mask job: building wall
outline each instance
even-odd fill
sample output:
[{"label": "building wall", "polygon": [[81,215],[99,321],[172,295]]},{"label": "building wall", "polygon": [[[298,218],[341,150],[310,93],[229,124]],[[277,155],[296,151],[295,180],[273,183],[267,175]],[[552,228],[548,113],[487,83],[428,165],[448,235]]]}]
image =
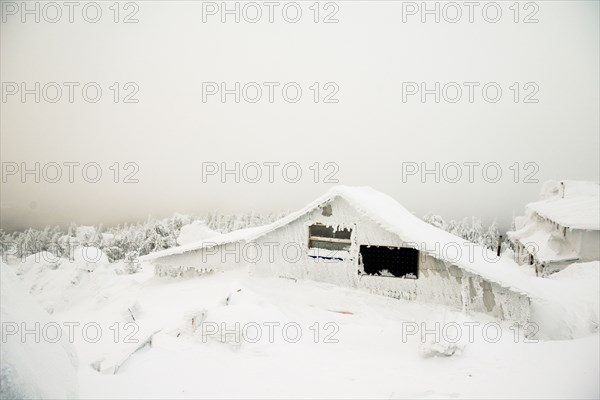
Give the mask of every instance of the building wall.
[{"label": "building wall", "polygon": [[559,224],[542,217],[538,217],[541,224],[549,229],[556,231],[559,235],[564,237],[567,242],[578,254],[582,262],[598,260],[600,259],[600,231],[596,230],[587,230],[573,229],[566,228]]},{"label": "building wall", "polygon": [[600,231],[572,230],[567,229],[566,234],[566,239],[580,255],[582,261],[589,261],[600,260]]},{"label": "building wall", "polygon": [[[267,258],[265,250],[253,264],[254,273],[259,276],[276,276],[300,279],[307,279],[351,287],[396,298],[444,304],[458,308],[487,313],[499,318],[524,322],[529,320],[530,300],[525,296],[501,287],[478,276],[467,273],[462,269],[422,253],[419,258],[419,279],[362,275],[362,266],[359,262],[359,245],[370,245],[401,247],[405,245],[398,236],[384,229],[367,218],[360,215],[344,199],[336,198],[331,204],[331,215],[319,208],[303,216],[297,220],[256,240],[257,249],[275,248],[277,251],[270,251]],[[310,257],[312,251],[308,249],[308,227],[316,222],[335,227],[352,229],[351,247],[348,253],[338,253],[344,260],[330,260]]]},{"label": "building wall", "polygon": [[215,246],[203,249],[162,257],[152,261],[155,268],[155,275],[163,277],[188,277],[201,275],[212,271],[221,270],[227,270],[238,268],[242,265],[248,265],[247,259],[252,259],[246,254],[252,254],[253,247],[243,242],[234,242],[223,245]]}]

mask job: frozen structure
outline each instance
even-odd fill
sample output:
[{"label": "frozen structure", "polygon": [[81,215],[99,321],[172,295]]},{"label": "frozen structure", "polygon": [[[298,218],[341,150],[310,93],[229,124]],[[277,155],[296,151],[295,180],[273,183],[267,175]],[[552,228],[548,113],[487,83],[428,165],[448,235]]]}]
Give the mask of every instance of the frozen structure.
[{"label": "frozen structure", "polygon": [[545,276],[558,271],[575,262],[586,262],[600,259],[600,187],[598,183],[564,180],[566,181],[548,181],[543,186],[540,200],[526,205],[525,215],[515,219],[515,230],[507,233],[509,239],[515,252],[516,261],[522,264],[529,264],[533,266],[538,276]]},{"label": "frozen structure", "polygon": [[497,257],[495,253],[479,245],[467,241],[426,223],[409,212],[391,197],[367,187],[338,186],[303,208],[269,225],[235,231],[209,239],[151,254],[141,259],[153,262],[157,276],[192,276],[215,270],[224,270],[247,265],[256,276],[274,276],[295,279],[307,279],[355,288],[396,298],[443,304],[461,309],[488,313],[498,318],[522,321],[529,320],[531,299],[535,290],[511,260]]}]

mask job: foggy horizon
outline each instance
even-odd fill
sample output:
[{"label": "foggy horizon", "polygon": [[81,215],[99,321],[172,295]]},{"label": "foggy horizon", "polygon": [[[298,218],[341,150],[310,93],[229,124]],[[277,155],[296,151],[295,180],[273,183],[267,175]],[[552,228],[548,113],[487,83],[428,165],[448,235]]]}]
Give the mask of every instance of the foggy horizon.
[{"label": "foggy horizon", "polygon": [[[239,209],[231,208],[226,208],[218,204],[213,208],[205,208],[199,207],[195,209],[193,207],[182,210],[158,211],[154,214],[150,213],[146,215],[139,214],[125,219],[105,219],[101,220],[91,219],[87,216],[83,216],[75,220],[57,219],[44,222],[40,219],[36,219],[31,225],[19,225],[18,218],[6,220],[3,216],[0,228],[7,232],[18,232],[29,228],[42,229],[48,226],[52,227],[57,226],[65,229],[73,224],[77,226],[100,226],[104,229],[121,225],[142,223],[151,218],[160,219],[171,217],[176,214],[189,215],[202,218],[211,213],[226,215],[245,214],[253,212],[266,215],[271,214],[289,213],[299,210],[305,205],[326,192],[330,188],[338,185],[329,185],[324,187],[322,192],[311,197],[299,192],[299,197],[292,203],[298,205],[291,208],[279,208],[268,209],[264,204],[259,207],[244,206]],[[495,215],[491,213],[484,215],[469,214],[452,216],[436,210],[419,207],[418,199],[414,208],[408,207],[401,199],[392,196],[417,217],[422,218],[427,215],[438,215],[447,221],[453,220],[458,221],[474,217],[481,220],[486,227],[495,220],[502,235],[509,229],[514,217],[524,214],[526,203],[516,206],[509,215]],[[29,213],[33,214],[37,212],[37,203],[34,201],[28,205]],[[536,201],[539,197],[539,190],[534,190],[530,202]],[[60,210],[53,210],[51,216],[56,217],[63,215]],[[542,182],[535,187],[541,189]],[[262,196],[260,190],[257,195]]]}]

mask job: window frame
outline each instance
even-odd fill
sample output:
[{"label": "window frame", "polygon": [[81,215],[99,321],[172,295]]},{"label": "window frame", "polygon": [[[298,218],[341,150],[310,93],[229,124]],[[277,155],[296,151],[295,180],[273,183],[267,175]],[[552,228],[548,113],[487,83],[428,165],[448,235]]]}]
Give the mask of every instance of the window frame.
[{"label": "window frame", "polygon": [[[337,228],[330,224],[319,222],[311,222],[306,225],[307,232],[307,241],[306,245],[308,250],[308,255],[310,258],[345,261],[351,261],[353,258],[351,254],[353,243],[355,227],[354,225],[350,226],[340,225]],[[345,230],[349,231],[349,239],[321,236],[313,236],[311,233],[311,227],[315,225],[332,228],[334,237],[336,232]],[[327,249],[327,248],[311,246],[311,242],[318,242],[342,244],[347,245],[342,249]],[[332,254],[326,256],[317,254],[320,252],[327,252]]]}]

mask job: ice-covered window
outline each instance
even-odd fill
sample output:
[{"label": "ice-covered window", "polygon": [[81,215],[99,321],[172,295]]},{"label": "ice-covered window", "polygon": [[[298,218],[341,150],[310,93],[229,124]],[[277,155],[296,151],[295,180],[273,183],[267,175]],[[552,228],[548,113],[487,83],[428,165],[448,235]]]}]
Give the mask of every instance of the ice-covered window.
[{"label": "ice-covered window", "polygon": [[309,248],[313,248],[340,251],[349,251],[351,244],[351,237],[352,229],[337,229],[331,226],[327,226],[322,224],[315,224],[310,226],[309,227]]}]

